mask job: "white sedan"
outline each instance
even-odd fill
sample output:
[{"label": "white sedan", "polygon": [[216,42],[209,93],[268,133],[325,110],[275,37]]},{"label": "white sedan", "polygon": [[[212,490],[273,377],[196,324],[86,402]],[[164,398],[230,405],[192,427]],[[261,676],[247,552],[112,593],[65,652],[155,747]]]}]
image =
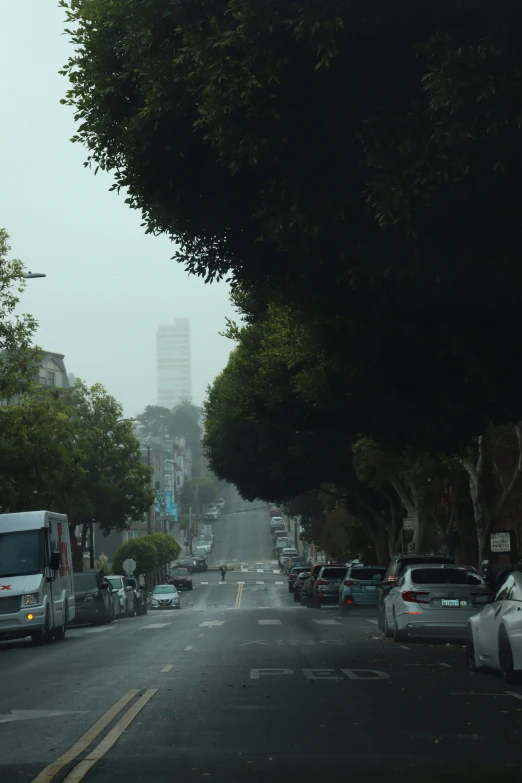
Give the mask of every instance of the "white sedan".
[{"label": "white sedan", "polygon": [[480,611],[488,600],[488,589],[480,575],[472,568],[447,564],[416,564],[406,568],[395,586],[386,586],[385,582],[382,587],[390,591],[384,602],[385,618],[385,636],[393,636],[395,641],[403,641],[411,637],[434,637],[446,640],[466,640],[468,623],[469,618]]},{"label": "white sedan", "polygon": [[509,683],[519,680],[522,673],[522,572],[514,571],[507,578],[480,613],[470,619],[468,625],[469,634],[467,655],[469,668],[473,671],[487,668],[501,671],[505,681]]}]

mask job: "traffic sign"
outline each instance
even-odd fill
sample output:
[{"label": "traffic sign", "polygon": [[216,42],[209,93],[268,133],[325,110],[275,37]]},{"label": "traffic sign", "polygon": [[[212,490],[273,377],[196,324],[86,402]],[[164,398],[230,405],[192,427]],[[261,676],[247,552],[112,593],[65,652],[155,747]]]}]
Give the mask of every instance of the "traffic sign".
[{"label": "traffic sign", "polygon": [[411,517],[407,517],[403,519],[403,530],[406,531],[414,531],[415,527],[415,522],[413,518]]},{"label": "traffic sign", "polygon": [[136,562],[134,559],[128,558],[130,559],[126,559],[123,563],[123,566],[124,570],[127,575],[132,575],[134,572],[136,568]]}]

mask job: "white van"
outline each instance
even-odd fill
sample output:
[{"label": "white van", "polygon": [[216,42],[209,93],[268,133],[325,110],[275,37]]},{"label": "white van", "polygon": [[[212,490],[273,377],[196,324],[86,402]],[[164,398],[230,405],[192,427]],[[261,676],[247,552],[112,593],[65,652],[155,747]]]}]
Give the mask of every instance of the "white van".
[{"label": "white van", "polygon": [[0,515],[0,638],[16,638],[31,636],[34,644],[44,644],[53,639],[62,640],[65,636],[67,624],[75,618],[75,606],[71,549],[67,516],[47,511],[33,511],[11,513]]}]

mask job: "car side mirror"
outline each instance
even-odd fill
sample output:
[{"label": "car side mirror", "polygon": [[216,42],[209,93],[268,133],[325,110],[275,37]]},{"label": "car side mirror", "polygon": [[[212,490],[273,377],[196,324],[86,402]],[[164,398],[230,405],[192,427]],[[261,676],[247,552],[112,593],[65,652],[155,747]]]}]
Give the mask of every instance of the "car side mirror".
[{"label": "car side mirror", "polygon": [[49,569],[55,572],[59,570],[60,565],[60,552],[52,552],[49,559]]},{"label": "car side mirror", "polygon": [[111,594],[116,594],[118,593],[118,589],[114,588],[113,588],[111,592],[113,593]]},{"label": "car side mirror", "polygon": [[133,591],[134,588],[132,586],[128,585],[129,586],[126,586],[125,590],[128,592]]},{"label": "car side mirror", "polygon": [[392,586],[390,582],[384,581],[386,582],[381,582],[379,586],[385,591],[390,591],[392,588]]}]

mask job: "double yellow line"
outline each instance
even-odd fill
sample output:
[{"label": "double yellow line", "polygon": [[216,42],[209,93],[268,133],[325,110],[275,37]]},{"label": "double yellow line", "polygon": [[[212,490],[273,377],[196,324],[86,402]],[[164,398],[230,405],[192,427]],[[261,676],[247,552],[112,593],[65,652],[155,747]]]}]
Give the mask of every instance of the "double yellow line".
[{"label": "double yellow line", "polygon": [[243,591],[244,586],[241,582],[239,585],[238,583],[238,590],[236,598],[235,609],[239,609],[240,608]]},{"label": "double yellow line", "polygon": [[[74,761],[78,756],[86,751],[104,730],[119,714],[140,692],[140,690],[130,690],[115,704],[101,716],[99,720],[62,755],[47,766],[33,779],[32,783],[51,783],[56,776],[68,765]],[[79,783],[89,771],[112,747],[144,707],[159,689],[149,689],[142,694],[122,716],[109,732],[101,740],[63,779],[63,783]]]}]

